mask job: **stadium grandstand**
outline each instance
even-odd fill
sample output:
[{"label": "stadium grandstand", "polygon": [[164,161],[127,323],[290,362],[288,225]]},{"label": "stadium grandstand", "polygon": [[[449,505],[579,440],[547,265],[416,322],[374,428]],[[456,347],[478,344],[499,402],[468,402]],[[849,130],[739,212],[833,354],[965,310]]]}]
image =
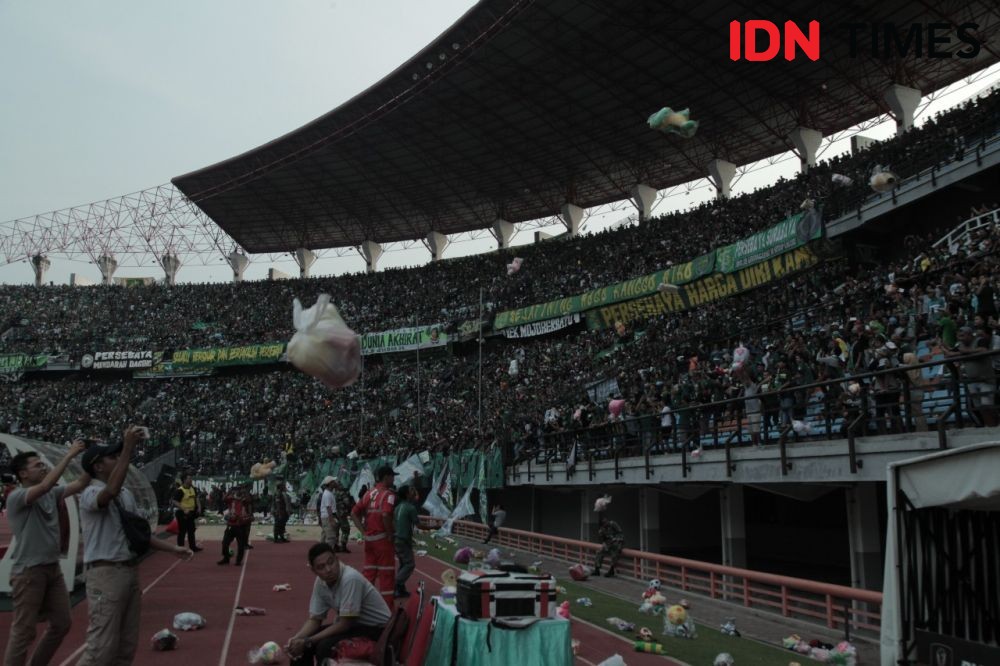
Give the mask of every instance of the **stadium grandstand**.
[{"label": "stadium grandstand", "polygon": [[[6,263],[30,259],[37,284],[0,286],[0,431],[22,441],[115,440],[131,422],[148,426],[151,437],[132,459],[168,514],[175,472],[190,471],[212,507],[257,464],[272,460],[304,506],[330,473],[356,487],[383,463],[409,471],[421,460],[420,495],[470,507],[451,528],[462,545],[485,538],[491,506],[507,510],[499,542],[522,557],[561,567],[592,558],[602,530],[593,503],[604,495],[625,539],[618,580],[580,589],[621,601],[655,578],[703,606],[701,622],[736,616],[748,635],[780,646],[783,636],[813,631],[827,643],[845,635],[870,662],[924,664],[934,644],[1000,664],[998,573],[1000,465],[983,471],[987,501],[977,511],[905,508],[892,467],[919,456],[976,449],[1000,440],[996,405],[1000,347],[1000,90],[996,86],[914,124],[920,99],[997,64],[1000,13],[990,2],[841,4],[820,11],[823,25],[977,23],[975,57],[849,57],[844,36],[824,38],[824,58],[756,64],[713,53],[699,36],[750,16],[712,1],[669,13],[654,3],[482,0],[422,51],[349,102],[271,142],[135,195],[14,221],[0,227],[0,254]],[[361,339],[363,368],[356,384],[332,391],[287,363],[293,298],[309,306],[326,293]],[[926,555],[938,529],[966,532],[950,544],[966,563],[941,558],[923,581],[905,564],[891,575],[904,538],[923,538]],[[800,160],[800,172],[738,197],[729,191],[739,168],[790,150]],[[899,130],[885,141],[856,140],[850,152],[820,160],[820,141],[887,113]],[[653,214],[663,190],[707,176],[719,194],[714,200],[682,211]],[[87,256],[101,269],[103,285],[45,285],[50,261]],[[668,101],[689,107],[699,126],[692,137],[652,131],[644,119]],[[300,267],[299,278],[243,281],[252,258],[292,253]],[[579,233],[588,210],[624,201],[637,210],[631,222],[593,234]],[[312,262],[323,253],[361,252],[365,273],[310,278]],[[234,281],[212,285],[177,282],[183,265],[228,259]],[[425,243],[432,261],[417,268],[378,269],[383,251],[416,241]],[[462,235],[492,233],[496,251],[446,259],[447,244]],[[513,234],[547,218],[565,226],[560,237],[512,247]],[[119,262],[156,262],[165,281],[114,280]],[[756,6],[798,19],[810,15],[811,3]],[[632,648],[624,643],[577,659],[586,664]],[[972,583],[944,594],[935,585],[948,577]],[[777,652],[746,663],[786,663],[796,656]],[[939,613],[913,599],[943,594]],[[277,493],[272,479],[257,482],[261,498]]]}]

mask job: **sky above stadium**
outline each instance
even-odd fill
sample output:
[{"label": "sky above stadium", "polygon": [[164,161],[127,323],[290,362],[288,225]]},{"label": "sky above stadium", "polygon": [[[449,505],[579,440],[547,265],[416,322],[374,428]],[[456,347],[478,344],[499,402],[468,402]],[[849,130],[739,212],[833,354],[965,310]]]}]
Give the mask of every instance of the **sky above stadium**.
[{"label": "sky above stadium", "polygon": [[[177,0],[166,2],[111,0],[89,3],[42,0],[0,0],[0,87],[4,97],[0,109],[0,222],[106,199],[169,182],[170,178],[233,156],[278,137],[331,110],[381,79],[441,34],[475,3],[471,0],[436,0],[432,2],[331,0]],[[790,159],[745,177],[733,191],[749,190],[795,171],[798,160]],[[96,266],[53,257],[47,280],[66,284],[72,271],[100,279]],[[177,276],[180,282],[226,281],[232,274],[223,262],[216,266],[185,266]],[[680,188],[656,210],[661,213],[706,200],[715,194],[703,179],[690,194]],[[315,275],[364,270],[361,257],[323,258],[312,268]],[[430,258],[427,250],[419,249],[386,253],[379,267],[422,264]],[[28,264],[0,265],[0,283],[25,283],[34,280]],[[262,258],[247,269],[246,279],[262,279],[270,266],[297,275],[294,261],[269,262]],[[486,251],[496,246],[492,238],[452,245],[446,257]],[[941,106],[953,105],[999,77],[993,75],[942,101]],[[117,276],[163,276],[159,267],[119,269]],[[630,211],[592,219],[588,231],[615,223]],[[889,124],[865,133],[880,139],[892,134]],[[531,242],[532,232],[522,231],[513,244]]]}]

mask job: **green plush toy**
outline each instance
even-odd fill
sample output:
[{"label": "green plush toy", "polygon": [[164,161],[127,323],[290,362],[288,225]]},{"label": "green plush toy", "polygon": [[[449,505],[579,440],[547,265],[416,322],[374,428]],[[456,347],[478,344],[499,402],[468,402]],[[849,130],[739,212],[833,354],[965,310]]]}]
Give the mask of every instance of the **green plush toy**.
[{"label": "green plush toy", "polygon": [[650,128],[665,133],[673,133],[685,138],[692,138],[698,129],[698,122],[690,119],[690,114],[689,109],[674,111],[669,107],[665,107],[650,116],[647,121]]}]

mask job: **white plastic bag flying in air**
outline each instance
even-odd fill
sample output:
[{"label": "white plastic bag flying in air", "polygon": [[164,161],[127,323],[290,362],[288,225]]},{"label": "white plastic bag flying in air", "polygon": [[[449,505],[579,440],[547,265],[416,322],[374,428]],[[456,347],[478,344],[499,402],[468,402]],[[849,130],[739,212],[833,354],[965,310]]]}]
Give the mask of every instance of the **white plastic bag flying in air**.
[{"label": "white plastic bag flying in air", "polygon": [[303,310],[300,302],[296,297],[293,308],[293,321],[296,331],[288,345],[287,354],[289,362],[302,371],[318,379],[331,388],[342,388],[350,385],[358,378],[361,366],[361,349],[358,337],[346,324],[327,294],[321,294],[313,307]]},{"label": "white plastic bag flying in air", "polygon": [[519,271],[523,262],[523,258],[515,257],[510,264],[507,264],[507,275],[509,276]]}]

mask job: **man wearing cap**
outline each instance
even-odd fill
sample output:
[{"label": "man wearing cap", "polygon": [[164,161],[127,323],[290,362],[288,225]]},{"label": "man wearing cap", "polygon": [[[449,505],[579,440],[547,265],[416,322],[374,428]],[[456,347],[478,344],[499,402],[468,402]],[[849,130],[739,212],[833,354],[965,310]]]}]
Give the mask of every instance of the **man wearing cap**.
[{"label": "man wearing cap", "polygon": [[[902,431],[902,422],[900,408],[900,400],[902,385],[902,378],[895,373],[877,375],[874,382],[875,414],[875,419],[879,434],[894,433]],[[898,367],[898,349],[895,343],[887,339],[884,334],[878,333],[876,337],[877,343],[872,364],[869,370],[890,370]]]},{"label": "man wearing cap", "polygon": [[391,466],[383,465],[376,472],[376,485],[365,493],[361,499],[354,507],[351,514],[352,521],[364,535],[364,559],[363,574],[379,591],[388,606],[392,607],[395,590],[395,572],[394,529],[393,516],[396,498],[392,486],[395,474]]},{"label": "man wearing cap", "polygon": [[[85,650],[77,666],[100,666],[132,663],[138,645],[141,610],[141,594],[135,557],[131,551],[122,526],[121,510],[136,512],[137,505],[131,492],[123,487],[133,449],[143,436],[144,429],[133,425],[124,432],[124,444],[102,444],[90,446],[82,456],[82,467],[94,479],[81,495],[80,512],[83,537],[89,622]],[[194,555],[191,550],[154,538],[150,542],[151,548],[172,553],[185,559]]]},{"label": "man wearing cap", "polygon": [[329,544],[336,549],[337,543],[337,533],[338,525],[336,496],[333,490],[333,486],[335,482],[335,477],[327,475],[320,484],[323,491],[321,495],[319,507],[319,516],[320,524],[322,529],[323,541]]},{"label": "man wearing cap", "polygon": [[47,619],[48,627],[35,649],[30,664],[48,664],[71,627],[69,596],[59,564],[60,546],[59,502],[79,492],[90,483],[87,473],[68,485],[57,485],[71,460],[85,449],[84,442],[76,439],[56,466],[50,470],[35,451],[22,451],[12,458],[10,467],[21,486],[11,492],[8,499],[9,520],[15,538],[12,550],[12,566],[10,578],[13,604],[13,618],[4,660],[5,666],[20,666],[26,663],[27,652],[36,635],[36,624]]}]

